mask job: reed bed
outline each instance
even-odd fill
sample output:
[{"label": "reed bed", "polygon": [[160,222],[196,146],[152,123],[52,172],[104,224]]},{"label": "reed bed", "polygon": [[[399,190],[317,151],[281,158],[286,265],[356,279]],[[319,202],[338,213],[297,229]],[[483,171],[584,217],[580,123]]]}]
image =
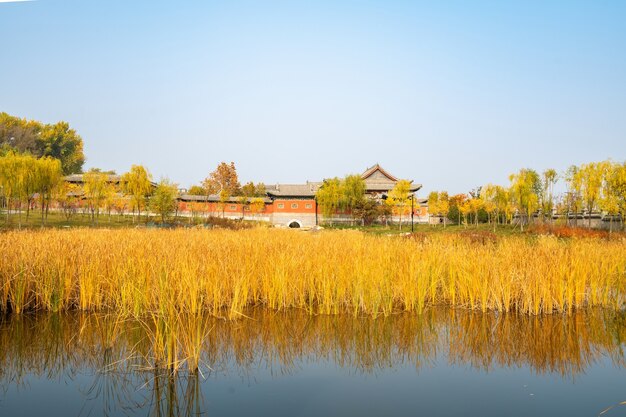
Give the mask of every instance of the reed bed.
[{"label": "reed bed", "polygon": [[[252,306],[262,306],[273,310],[300,309],[310,314],[388,315],[405,311],[421,313],[426,307],[442,305],[484,311],[516,312],[535,315],[599,306],[617,310],[623,308],[626,292],[626,245],[623,240],[606,240],[591,238],[560,239],[552,236],[514,236],[479,242],[459,235],[433,234],[421,239],[368,235],[353,231],[325,231],[315,233],[259,229],[237,231],[219,230],[82,230],[13,231],[0,234],[0,310],[19,314],[28,310],[66,311],[70,310],[112,312],[120,315],[160,317],[171,324],[176,316],[206,314],[226,318],[243,318],[245,309]],[[206,331],[204,323],[197,323],[194,338],[201,338]],[[164,342],[162,331],[154,337]],[[175,326],[161,326],[176,331]]]}]

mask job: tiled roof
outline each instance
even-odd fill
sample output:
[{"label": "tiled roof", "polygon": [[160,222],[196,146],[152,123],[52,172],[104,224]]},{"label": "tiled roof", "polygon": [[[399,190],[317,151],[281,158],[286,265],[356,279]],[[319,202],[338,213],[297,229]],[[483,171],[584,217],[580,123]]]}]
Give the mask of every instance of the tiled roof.
[{"label": "tiled roof", "polygon": [[[209,196],[207,201],[207,196],[186,194],[182,194],[177,198],[181,201],[188,202],[219,202],[220,198],[218,194],[214,194]],[[231,196],[225,201],[228,203],[241,203],[241,197],[237,196]],[[262,197],[263,201],[266,203],[271,203],[272,200],[266,197]],[[248,198],[246,202],[251,202],[252,198]]]},{"label": "tiled roof", "polygon": [[[65,181],[69,182],[73,182],[82,183],[83,181],[83,174],[74,174],[64,177]],[[118,175],[112,175],[108,174],[108,179],[106,179],[110,182],[119,182],[122,176]]]},{"label": "tiled roof", "polygon": [[313,197],[319,188],[322,183],[320,182],[309,182],[305,184],[278,184],[271,186],[266,185],[266,191],[268,195],[278,197]]}]

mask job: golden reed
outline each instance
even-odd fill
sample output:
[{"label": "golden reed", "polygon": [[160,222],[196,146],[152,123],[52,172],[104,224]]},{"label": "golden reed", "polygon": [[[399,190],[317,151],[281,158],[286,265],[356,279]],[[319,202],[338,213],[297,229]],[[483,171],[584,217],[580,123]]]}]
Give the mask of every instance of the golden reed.
[{"label": "golden reed", "polygon": [[261,229],[237,231],[217,230],[79,230],[12,231],[0,234],[0,310],[19,313],[30,310],[65,311],[113,311],[121,315],[172,317],[178,314],[209,314],[219,317],[240,318],[248,306],[264,306],[272,310],[300,309],[312,314],[334,314],[343,312],[376,316],[405,311],[422,312],[426,306],[444,305],[475,310],[512,311],[531,314],[562,312],[595,306],[619,309],[623,307],[626,290],[626,246],[624,241],[592,239],[559,239],[552,237],[500,237],[494,242],[477,242],[460,235],[436,234],[418,240],[395,237],[380,237],[352,231],[325,231],[314,233]]}]

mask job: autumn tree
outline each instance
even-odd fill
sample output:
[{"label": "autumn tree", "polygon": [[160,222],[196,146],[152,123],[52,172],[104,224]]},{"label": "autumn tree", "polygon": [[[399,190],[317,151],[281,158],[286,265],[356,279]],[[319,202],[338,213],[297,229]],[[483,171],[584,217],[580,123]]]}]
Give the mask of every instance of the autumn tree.
[{"label": "autumn tree", "polygon": [[542,222],[547,215],[551,220],[553,216],[554,202],[554,196],[553,192],[554,186],[558,179],[558,175],[555,169],[548,169],[543,172],[542,176],[540,198],[540,202],[539,202],[541,210]]},{"label": "autumn tree", "polygon": [[92,223],[96,222],[99,217],[100,211],[107,197],[108,189],[108,175],[98,170],[93,169],[83,174],[83,190],[91,215]]},{"label": "autumn tree", "polygon": [[480,198],[482,202],[483,209],[487,212],[488,216],[488,223],[493,223],[493,229],[495,233],[496,228],[497,220],[499,212],[498,197],[498,191],[500,187],[492,184],[488,184],[481,188]]},{"label": "autumn tree", "polygon": [[587,211],[588,219],[588,227],[591,227],[591,214],[596,208],[601,195],[601,191],[604,178],[607,167],[606,163],[600,162],[599,163],[591,162],[580,166],[575,175],[576,177],[576,181],[580,186],[582,200],[584,209]]},{"label": "autumn tree", "polygon": [[150,199],[150,208],[153,213],[158,214],[161,218],[161,222],[165,223],[166,219],[176,210],[178,192],[177,185],[172,183],[167,179],[162,179],[158,184],[154,191]]},{"label": "autumn tree", "polygon": [[407,214],[410,209],[412,195],[410,192],[410,182],[406,180],[400,180],[389,193],[385,203],[391,207],[395,214],[399,216],[399,229],[402,230],[402,221],[403,215]]},{"label": "autumn tree", "polygon": [[462,213],[460,209],[462,205],[467,199],[467,195],[463,194],[457,194],[449,197],[449,204],[448,217],[451,221],[456,222],[459,226],[461,223],[461,219]]},{"label": "autumn tree", "polygon": [[624,226],[624,219],[626,215],[626,162],[619,164],[614,164],[607,176],[606,182],[607,182],[606,186],[612,196],[617,207],[617,211],[620,216],[620,220],[623,230]]},{"label": "autumn tree", "polygon": [[199,185],[194,185],[190,187],[187,193],[190,195],[192,195],[203,196],[207,194],[205,188]]},{"label": "autumn tree", "polygon": [[533,169],[521,169],[518,173],[510,175],[511,186],[510,190],[512,199],[518,212],[520,227],[522,231],[524,223],[529,223],[533,213],[537,210],[539,199],[538,195],[541,187],[539,175]]},{"label": "autumn tree", "polygon": [[447,192],[444,191],[440,192],[434,191],[429,194],[428,199],[428,203],[429,213],[441,217],[443,220],[444,229],[445,227],[448,214],[450,207],[450,199]]},{"label": "autumn tree", "polygon": [[151,175],[143,165],[132,165],[130,171],[121,176],[122,189],[130,198],[133,215],[136,209],[139,217],[140,218],[142,208],[146,206],[146,200],[152,191]]},{"label": "autumn tree", "polygon": [[[245,217],[245,210],[248,209],[257,213],[261,212],[265,207],[265,202],[262,200],[265,195],[265,185],[261,182],[255,185],[253,181],[248,181],[241,189],[241,195],[239,198],[241,205],[241,218]],[[264,207],[260,207],[259,199],[263,206]],[[253,202],[254,204],[254,210],[252,210]]]},{"label": "autumn tree", "polygon": [[362,226],[368,225],[372,223],[383,214],[380,210],[381,206],[378,202],[373,199],[369,198],[364,198],[356,204],[352,212],[354,217],[355,218],[360,220]]},{"label": "autumn tree", "polygon": [[325,179],[316,193],[315,197],[324,218],[332,224],[333,218],[342,203],[342,189],[341,180],[336,177],[329,179]]},{"label": "autumn tree", "polygon": [[347,175],[341,182],[341,204],[346,211],[350,213],[353,222],[357,216],[354,213],[355,209],[360,206],[363,207],[362,203],[365,199],[365,192],[366,188],[364,180],[362,179],[360,175]]},{"label": "autumn tree", "polygon": [[574,214],[574,224],[577,225],[577,219],[582,207],[581,189],[582,189],[581,177],[578,173],[579,169],[577,166],[573,165],[568,168],[564,174],[565,182],[566,180],[567,191],[562,202],[562,211],[566,217],[566,224],[569,224],[569,218],[572,213]]},{"label": "autumn tree", "polygon": [[210,194],[218,194],[220,206],[222,210],[222,217],[224,217],[225,204],[231,196],[239,194],[241,188],[235,166],[234,162],[227,163],[221,162],[214,171],[210,173],[208,177],[204,180],[203,185],[207,194],[207,201]]},{"label": "autumn tree", "polygon": [[44,157],[37,161],[36,177],[37,189],[39,197],[39,201],[41,210],[41,218],[42,226],[46,221],[48,216],[50,204],[58,187],[62,184],[62,168],[61,163],[59,160],[49,157]]}]

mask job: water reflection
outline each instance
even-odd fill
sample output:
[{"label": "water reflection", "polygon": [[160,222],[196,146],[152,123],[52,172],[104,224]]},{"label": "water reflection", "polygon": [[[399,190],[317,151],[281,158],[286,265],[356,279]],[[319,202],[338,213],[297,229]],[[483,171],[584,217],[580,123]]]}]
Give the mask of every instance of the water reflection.
[{"label": "water reflection", "polygon": [[[274,377],[296,374],[305,364],[330,363],[355,374],[374,375],[387,369],[412,367],[417,373],[442,360],[451,365],[459,365],[487,372],[497,369],[527,367],[537,374],[553,374],[574,380],[600,360],[608,357],[614,367],[624,367],[624,337],[626,333],[626,316],[622,313],[594,310],[583,313],[537,317],[508,314],[485,314],[443,309],[431,310],[419,316],[407,314],[377,319],[342,316],[311,316],[297,312],[279,313],[258,309],[246,312],[248,318],[233,322],[207,317],[209,331],[203,341],[199,373],[173,372],[167,369],[155,369],[155,354],[150,325],[140,321],[99,314],[52,314],[5,317],[0,320],[0,386],[6,393],[12,386],[28,390],[29,376],[58,381],[80,381],[80,391],[85,405],[80,414],[89,415],[95,409],[103,415],[125,415],[141,409],[155,416],[197,415],[207,408],[200,388],[204,380],[219,380],[233,374],[246,381],[253,381],[260,369]],[[178,355],[184,356],[183,342],[177,342]]]}]

